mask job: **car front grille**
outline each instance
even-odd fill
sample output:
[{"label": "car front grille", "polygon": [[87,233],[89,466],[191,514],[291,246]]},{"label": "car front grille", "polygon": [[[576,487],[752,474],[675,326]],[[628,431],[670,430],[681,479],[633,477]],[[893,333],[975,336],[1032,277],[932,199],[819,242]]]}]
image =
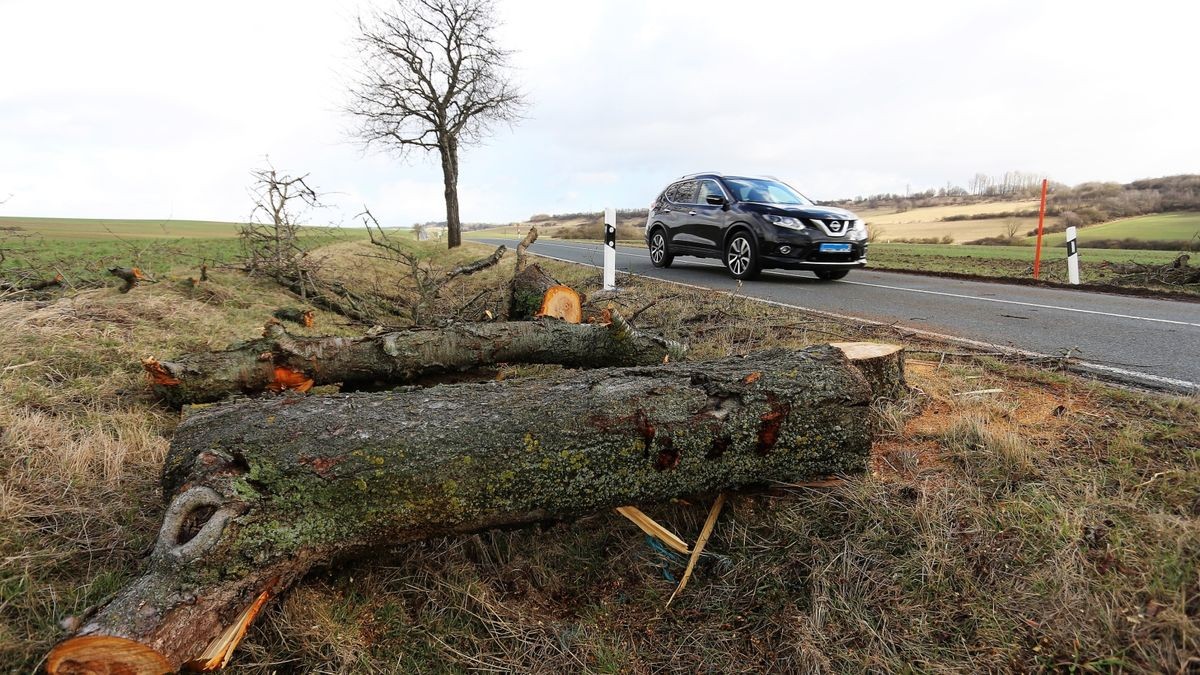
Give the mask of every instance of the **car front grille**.
[{"label": "car front grille", "polygon": [[826,219],[819,222],[829,231],[835,234],[843,234],[849,230],[853,224],[853,220],[839,219]]}]

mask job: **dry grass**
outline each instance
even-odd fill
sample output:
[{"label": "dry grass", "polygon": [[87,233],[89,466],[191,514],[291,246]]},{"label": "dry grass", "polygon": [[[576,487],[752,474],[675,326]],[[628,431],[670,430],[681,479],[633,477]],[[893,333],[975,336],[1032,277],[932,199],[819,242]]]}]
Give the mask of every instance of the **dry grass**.
[{"label": "dry grass", "polygon": [[[1196,401],[1130,394],[1063,375],[985,359],[928,358],[913,350],[908,371],[915,397],[875,411],[880,432],[870,473],[827,488],[794,488],[732,497],[685,593],[663,609],[687,560],[651,546],[633,525],[613,514],[598,514],[572,524],[434,540],[318,572],[267,609],[235,656],[234,673],[531,672],[986,672],[990,671],[1175,672],[1200,654],[1200,408]],[[43,305],[0,303],[0,435],[0,660],[12,672],[27,672],[62,633],[58,621],[99,603],[133,576],[162,516],[156,469],[176,419],[144,397],[137,360],[252,337],[272,308],[295,302],[275,290],[230,276],[220,278],[222,302],[203,304],[175,285],[146,286],[126,296],[99,290]],[[901,339],[887,330],[835,323],[744,299],[632,279],[613,305],[640,326],[692,344],[694,358],[843,339]],[[513,263],[457,281],[444,290],[440,317],[495,307]],[[337,249],[333,268],[362,288],[402,290],[403,274],[354,255],[370,249],[349,243]],[[690,540],[699,532],[709,505],[703,500],[660,505],[646,513]],[[545,262],[563,281],[593,293],[601,280],[593,269]],[[476,247],[431,262],[445,266],[487,254]],[[546,367],[502,368],[502,377],[538,377]],[[316,332],[347,332],[333,316],[321,315]],[[980,389],[1003,389],[999,394],[962,395]]]}]

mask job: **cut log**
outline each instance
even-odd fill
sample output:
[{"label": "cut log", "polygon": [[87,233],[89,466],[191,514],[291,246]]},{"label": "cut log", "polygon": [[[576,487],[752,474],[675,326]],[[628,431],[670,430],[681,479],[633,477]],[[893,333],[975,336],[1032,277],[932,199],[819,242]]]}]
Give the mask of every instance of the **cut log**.
[{"label": "cut log", "polygon": [[541,308],[544,297],[550,288],[561,285],[558,280],[545,271],[540,265],[535,263],[526,267],[513,278],[510,285],[510,300],[508,314],[509,320],[525,320],[534,318]]},{"label": "cut log", "polygon": [[314,385],[338,384],[361,387],[410,383],[420,378],[501,363],[546,363],[581,368],[647,365],[662,362],[667,356],[677,360],[687,352],[684,345],[638,331],[622,321],[604,325],[574,325],[552,320],[548,321],[454,324],[434,329],[412,329],[365,337],[305,337],[289,335],[277,321],[267,323],[262,338],[231,346],[227,351],[191,353],[172,361],[143,360],[154,393],[171,405],[217,401],[235,394],[257,394],[266,391],[305,390]]},{"label": "cut log", "polygon": [[287,321],[298,324],[307,328],[311,328],[314,324],[315,315],[313,310],[309,309],[291,308],[281,308],[273,311],[273,316],[282,321]]},{"label": "cut log", "polygon": [[899,401],[908,395],[908,387],[904,375],[904,352],[903,347],[891,344],[864,342],[836,342],[830,344],[843,352],[850,361],[864,376],[871,385],[874,398]]},{"label": "cut log", "polygon": [[197,660],[266,593],[282,593],[314,564],[424,538],[577,517],[614,508],[765,483],[864,472],[872,442],[867,414],[870,386],[838,349],[822,346],[801,351],[769,350],[746,357],[635,368],[565,372],[549,378],[433,387],[410,391],[231,402],[195,412],[179,425],[163,470],[163,491],[170,503],[145,572],[49,655],[50,673],[79,672],[85,663],[105,666],[99,672],[145,672],[105,640],[133,641],[158,653],[173,669]]},{"label": "cut log", "polygon": [[61,273],[57,273],[53,278],[42,280],[36,280],[14,283],[0,281],[0,291],[19,293],[26,292],[35,292],[62,285],[64,281],[64,277]]},{"label": "cut log", "polygon": [[562,285],[557,285],[549,288],[544,295],[539,311],[535,314],[535,318],[551,317],[575,324],[582,323],[582,302],[579,294],[568,286]]},{"label": "cut log", "polygon": [[127,293],[141,282],[150,279],[137,267],[125,268],[113,267],[108,270],[110,274],[123,280],[125,282],[119,290],[122,293]]}]

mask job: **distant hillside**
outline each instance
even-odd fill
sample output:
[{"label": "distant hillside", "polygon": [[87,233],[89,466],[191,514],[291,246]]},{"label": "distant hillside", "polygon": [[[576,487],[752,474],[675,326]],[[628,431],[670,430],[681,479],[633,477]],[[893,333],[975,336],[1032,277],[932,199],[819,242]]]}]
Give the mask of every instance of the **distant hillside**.
[{"label": "distant hillside", "polygon": [[[909,194],[880,194],[822,203],[850,209],[868,222],[877,241],[961,243],[978,242],[1020,244],[1037,223],[1041,178],[1035,174],[1013,171],[994,177],[977,173],[966,187],[951,185]],[[1184,212],[1200,212],[1200,175],[1182,175],[1138,180],[1130,183],[1092,182],[1071,186],[1051,181],[1047,201],[1046,232],[1062,232],[1069,225],[1084,226],[1161,213],[1178,213],[1184,216],[1170,221],[1142,220],[1136,228],[1118,228],[1122,239],[1141,238],[1173,242],[1192,238],[1186,230],[1195,219]],[[599,239],[604,235],[601,212],[574,212],[557,214],[535,214],[523,223],[509,225],[515,232],[527,230],[530,225],[536,225],[545,237]],[[618,214],[618,239],[640,239],[647,209],[619,209]],[[1157,231],[1158,223],[1171,222],[1170,236]],[[1100,237],[1087,238],[1099,245]]]}]

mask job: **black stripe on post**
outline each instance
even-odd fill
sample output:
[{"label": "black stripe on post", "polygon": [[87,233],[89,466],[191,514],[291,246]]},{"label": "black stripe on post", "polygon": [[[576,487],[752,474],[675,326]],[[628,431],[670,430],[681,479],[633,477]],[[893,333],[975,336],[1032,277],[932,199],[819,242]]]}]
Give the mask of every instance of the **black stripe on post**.
[{"label": "black stripe on post", "polygon": [[1066,241],[1067,247],[1067,253],[1068,257],[1077,254],[1077,241],[1073,239]]},{"label": "black stripe on post", "polygon": [[615,249],[615,235],[616,233],[615,228],[612,224],[606,223],[605,232],[605,245]]}]

